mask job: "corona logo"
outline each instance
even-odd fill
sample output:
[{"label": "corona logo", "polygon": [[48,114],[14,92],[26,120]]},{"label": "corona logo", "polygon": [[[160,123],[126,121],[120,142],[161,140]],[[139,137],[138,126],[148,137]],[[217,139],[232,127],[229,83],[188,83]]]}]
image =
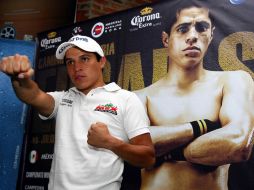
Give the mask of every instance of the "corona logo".
[{"label": "corona logo", "polygon": [[57,33],[55,32],[50,32],[48,35],[49,40],[50,38],[54,38],[55,37]]},{"label": "corona logo", "polygon": [[139,28],[143,28],[144,27],[139,24],[146,23],[147,26],[147,23],[150,27],[152,25],[151,22],[153,20],[157,20],[161,18],[160,15],[159,11],[158,13],[151,14],[140,16],[134,16],[131,21],[131,25],[135,26],[139,26]]},{"label": "corona logo", "polygon": [[143,15],[151,14],[153,10],[154,9],[150,7],[146,7],[140,11],[140,14]]}]

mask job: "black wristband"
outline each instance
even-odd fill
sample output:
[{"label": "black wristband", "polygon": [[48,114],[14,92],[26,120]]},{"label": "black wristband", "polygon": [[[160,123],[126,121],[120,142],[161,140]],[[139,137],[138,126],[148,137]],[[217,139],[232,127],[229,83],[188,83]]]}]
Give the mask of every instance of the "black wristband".
[{"label": "black wristband", "polygon": [[158,167],[162,165],[163,163],[174,160],[176,161],[177,160],[186,160],[183,155],[183,149],[179,150],[177,149],[175,149],[171,151],[170,152],[157,157],[156,156],[156,161],[153,167]]},{"label": "black wristband", "polygon": [[213,122],[207,119],[203,120],[206,122],[207,128],[207,132],[208,132],[221,128],[221,123],[219,121]]},{"label": "black wristband", "polygon": [[190,122],[192,126],[193,130],[193,134],[194,138],[196,138],[204,134],[220,128],[221,126],[220,122],[213,122],[207,119],[203,119],[205,120],[199,120]]},{"label": "black wristband", "polygon": [[164,163],[170,160],[171,160],[171,155],[167,153],[161,156],[156,157],[156,161],[153,167],[158,167],[162,165]]},{"label": "black wristband", "polygon": [[170,151],[171,159],[177,161],[186,161],[186,158],[184,156],[184,148],[187,146],[181,146],[175,149]]},{"label": "black wristband", "polygon": [[202,135],[201,132],[199,124],[197,121],[193,121],[191,122],[190,122],[192,126],[193,130],[193,134],[194,138],[196,138]]},{"label": "black wristband", "polygon": [[185,159],[183,151],[185,147],[186,146],[181,146],[175,149],[170,151],[170,152],[158,157],[156,157],[156,162],[154,166],[154,167],[158,167],[164,163],[170,161],[186,161],[186,157]]}]

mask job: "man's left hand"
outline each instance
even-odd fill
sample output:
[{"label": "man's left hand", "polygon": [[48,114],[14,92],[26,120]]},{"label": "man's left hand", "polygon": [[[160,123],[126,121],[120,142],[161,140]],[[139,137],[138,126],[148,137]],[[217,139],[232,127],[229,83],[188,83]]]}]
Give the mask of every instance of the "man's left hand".
[{"label": "man's left hand", "polygon": [[96,122],[96,123],[91,125],[90,129],[88,131],[87,138],[87,142],[88,144],[98,148],[107,148],[110,140],[112,136],[110,134],[107,125],[101,122]]}]

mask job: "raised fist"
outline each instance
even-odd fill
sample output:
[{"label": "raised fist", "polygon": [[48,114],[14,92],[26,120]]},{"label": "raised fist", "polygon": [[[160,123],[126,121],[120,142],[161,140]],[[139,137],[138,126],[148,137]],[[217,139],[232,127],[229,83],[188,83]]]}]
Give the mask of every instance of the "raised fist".
[{"label": "raised fist", "polygon": [[10,76],[19,78],[20,79],[29,78],[34,74],[34,70],[32,68],[29,60],[27,56],[17,54],[13,56],[3,57],[1,61],[0,62],[0,71],[1,71]]}]

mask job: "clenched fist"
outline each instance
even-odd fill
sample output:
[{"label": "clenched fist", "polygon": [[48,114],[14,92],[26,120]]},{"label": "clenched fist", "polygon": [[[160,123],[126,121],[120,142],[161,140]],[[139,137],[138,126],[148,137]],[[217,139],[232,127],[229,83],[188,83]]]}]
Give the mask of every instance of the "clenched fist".
[{"label": "clenched fist", "polygon": [[91,125],[90,129],[88,130],[87,139],[88,144],[89,144],[98,148],[108,148],[110,141],[110,140],[112,137],[110,134],[106,124],[99,122],[96,123]]},{"label": "clenched fist", "polygon": [[17,55],[5,57],[0,61],[0,71],[1,71],[12,77],[16,77],[20,79],[30,78],[34,73],[34,71],[31,67],[30,61],[29,60],[27,56],[23,55],[15,54]]}]

